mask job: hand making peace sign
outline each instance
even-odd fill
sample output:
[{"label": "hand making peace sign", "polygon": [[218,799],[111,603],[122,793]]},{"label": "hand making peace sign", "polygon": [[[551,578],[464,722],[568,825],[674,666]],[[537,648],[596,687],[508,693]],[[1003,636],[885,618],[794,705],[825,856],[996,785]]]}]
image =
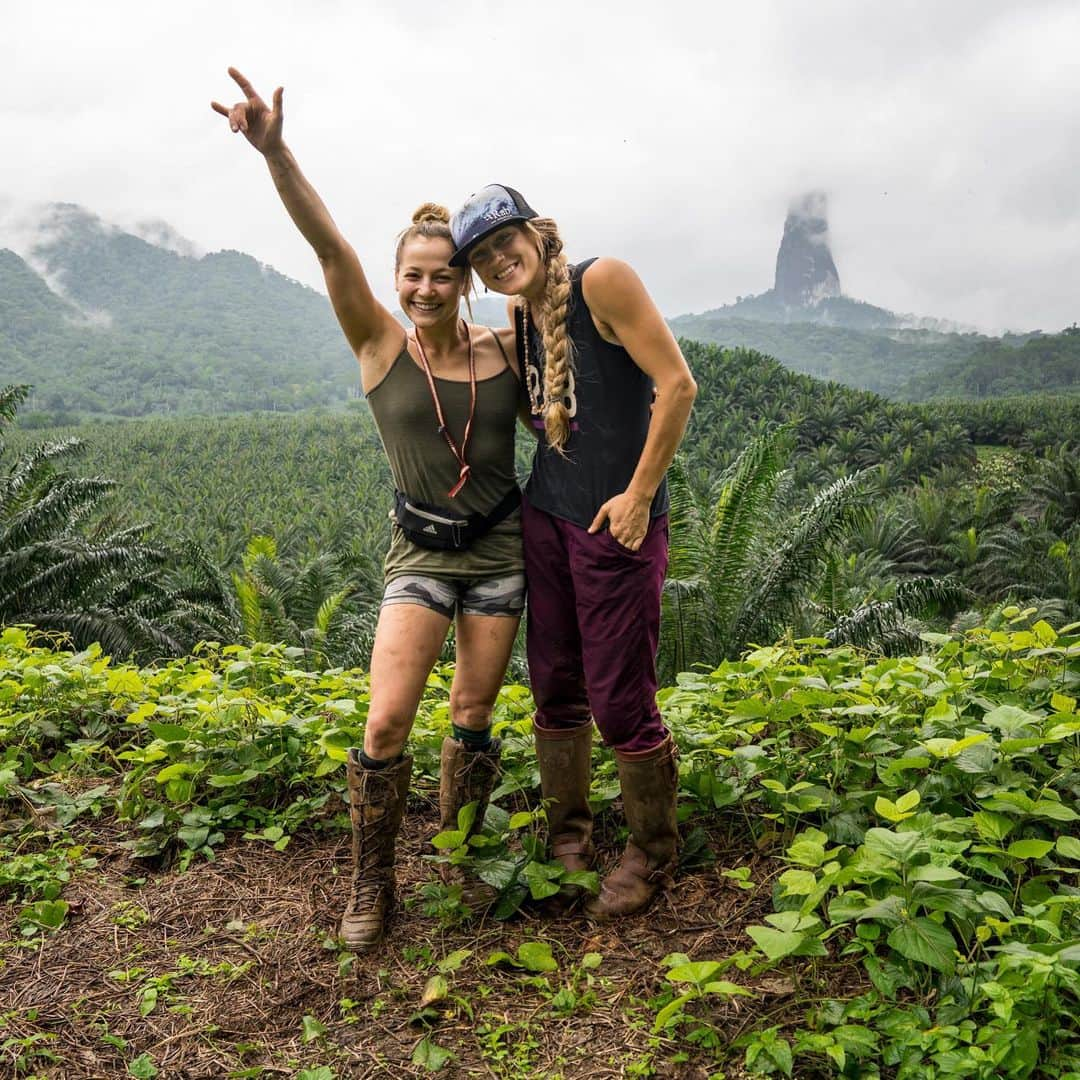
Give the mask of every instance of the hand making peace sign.
[{"label": "hand making peace sign", "polygon": [[228,73],[244,93],[246,100],[228,108],[216,101],[211,102],[211,109],[228,118],[232,132],[242,132],[250,144],[265,155],[279,148],[282,144],[283,110],[282,106],[283,88],[278,86],[273,95],[273,109],[269,108],[248,80],[236,68],[228,67]]}]

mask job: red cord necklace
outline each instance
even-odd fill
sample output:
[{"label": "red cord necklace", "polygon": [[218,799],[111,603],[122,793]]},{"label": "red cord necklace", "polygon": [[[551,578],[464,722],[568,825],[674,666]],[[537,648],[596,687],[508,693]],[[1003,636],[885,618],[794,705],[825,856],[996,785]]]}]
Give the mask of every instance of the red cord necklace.
[{"label": "red cord necklace", "polygon": [[438,423],[438,432],[443,436],[460,467],[459,479],[448,492],[448,497],[455,498],[469,480],[470,468],[465,456],[475,412],[477,389],[474,347],[469,324],[463,320],[468,346],[469,381],[470,389],[470,408],[460,448],[450,433],[446,423],[434,378],[420,338],[418,328],[414,328],[413,335],[432,398]]}]

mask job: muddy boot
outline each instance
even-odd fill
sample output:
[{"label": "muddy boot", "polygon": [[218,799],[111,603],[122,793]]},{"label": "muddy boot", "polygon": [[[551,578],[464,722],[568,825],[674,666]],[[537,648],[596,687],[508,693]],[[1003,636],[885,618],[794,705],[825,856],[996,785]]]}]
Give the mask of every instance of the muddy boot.
[{"label": "muddy boot", "polygon": [[349,900],[340,924],[339,934],[346,948],[358,952],[365,952],[375,947],[383,937],[386,922],[394,900],[395,841],[400,828],[408,793],[413,758],[409,755],[380,770],[365,769],[360,762],[356,750],[349,749],[347,765],[348,792],[352,827],[352,874]]},{"label": "muddy boot", "polygon": [[602,881],[600,894],[586,905],[586,915],[601,922],[644,910],[660,889],[670,887],[677,860],[678,837],[676,811],[677,783],[676,749],[670,735],[655,748],[637,752],[615,752],[619,773],[624,811],[630,831],[630,836],[618,867]]},{"label": "muddy boot", "polygon": [[[501,740],[493,739],[488,749],[472,751],[455,738],[445,737],[442,744],[440,760],[440,831],[457,830],[458,812],[469,803],[477,802],[477,810],[465,838],[481,830],[490,795],[498,776],[501,756]],[[462,867],[443,862],[439,867],[439,876],[446,885],[461,885],[463,901],[474,913],[490,906],[497,898],[497,891],[485,883],[467,875]]]},{"label": "muddy boot", "polygon": [[[545,729],[534,723],[535,749],[540,771],[542,797],[547,805],[548,843],[550,857],[560,862],[567,871],[587,871],[593,868],[596,853],[592,843],[593,814],[588,801],[590,784],[593,726],[591,722],[568,729]],[[552,915],[564,911],[582,899],[586,892],[581,886],[565,884],[544,905]]]}]

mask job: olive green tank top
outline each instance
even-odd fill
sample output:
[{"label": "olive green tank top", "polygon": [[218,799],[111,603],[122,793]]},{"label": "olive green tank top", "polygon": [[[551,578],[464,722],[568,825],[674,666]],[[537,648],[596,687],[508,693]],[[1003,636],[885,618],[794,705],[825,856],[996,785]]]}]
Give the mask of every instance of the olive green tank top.
[{"label": "olive green tank top", "polygon": [[[468,482],[454,499],[447,495],[458,479],[459,466],[439,428],[426,376],[404,346],[387,373],[366,397],[380,435],[397,489],[415,499],[466,514],[489,512],[517,482],[514,469],[514,436],[520,393],[520,382],[508,364],[496,375],[477,380],[475,413],[465,457],[471,468]],[[385,581],[406,574],[420,574],[440,579],[497,577],[523,571],[520,510],[516,510],[464,552],[430,550],[411,543],[391,520],[391,544],[384,565]],[[470,393],[469,382],[434,378],[448,430],[460,447],[469,413]]]}]

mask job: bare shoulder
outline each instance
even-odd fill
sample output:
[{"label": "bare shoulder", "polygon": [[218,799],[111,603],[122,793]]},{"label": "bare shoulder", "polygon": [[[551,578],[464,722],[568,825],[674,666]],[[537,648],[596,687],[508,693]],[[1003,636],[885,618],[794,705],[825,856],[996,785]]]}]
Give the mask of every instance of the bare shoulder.
[{"label": "bare shoulder", "polygon": [[607,256],[602,256],[595,259],[584,271],[581,278],[583,291],[588,295],[602,296],[612,290],[624,287],[629,283],[634,283],[641,287],[640,278],[631,266],[623,260]]},{"label": "bare shoulder", "polygon": [[581,276],[581,290],[598,330],[606,339],[618,341],[619,329],[628,321],[662,318],[644,284],[630,264],[619,259],[604,257],[596,260]]},{"label": "bare shoulder", "polygon": [[492,328],[506,356],[509,365],[516,374],[520,375],[518,360],[516,353],[516,330],[511,327]]},{"label": "bare shoulder", "polygon": [[397,358],[406,347],[407,335],[405,328],[390,315],[390,320],[381,326],[381,332],[368,340],[356,353],[361,370],[361,385],[365,395],[377,386],[390,370]]}]

